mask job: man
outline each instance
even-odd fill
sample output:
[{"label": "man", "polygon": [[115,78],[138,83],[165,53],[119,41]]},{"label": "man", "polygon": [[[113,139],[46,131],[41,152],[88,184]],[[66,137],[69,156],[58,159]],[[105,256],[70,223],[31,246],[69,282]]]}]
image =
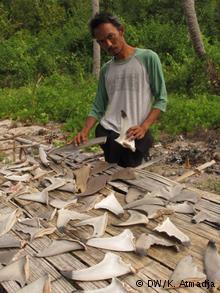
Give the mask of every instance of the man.
[{"label": "man", "polygon": [[[90,22],[90,28],[93,38],[95,38],[103,50],[114,57],[103,66],[100,72],[99,83],[96,97],[92,109],[85,122],[83,129],[78,133],[74,139],[76,145],[86,142],[90,131],[95,125],[99,121],[96,131],[96,136],[107,136],[107,142],[102,146],[106,162],[115,163],[123,167],[129,166],[134,167],[139,165],[152,145],[152,138],[149,132],[149,128],[158,118],[161,112],[166,110],[167,97],[164,79],[159,58],[156,53],[150,50],[136,48],[126,43],[124,36],[124,28],[118,19],[114,16],[108,13],[101,13],[96,15]],[[125,147],[115,141],[121,131],[122,112],[126,116],[127,122],[127,141],[135,141],[135,151]]]}]

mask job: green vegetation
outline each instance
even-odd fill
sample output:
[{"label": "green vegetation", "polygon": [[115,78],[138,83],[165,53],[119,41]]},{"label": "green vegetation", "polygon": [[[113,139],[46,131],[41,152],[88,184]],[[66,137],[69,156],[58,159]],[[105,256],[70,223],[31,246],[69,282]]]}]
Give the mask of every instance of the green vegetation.
[{"label": "green vegetation", "polygon": [[[59,0],[1,0],[0,5],[0,118],[11,118],[16,120],[45,123],[51,120],[64,123],[64,130],[74,133],[79,130],[89,110],[96,91],[97,81],[91,76],[92,60],[92,41],[88,30],[87,23],[91,15],[91,1]],[[188,34],[180,1],[162,0],[134,0],[106,1],[100,1],[101,9],[108,9],[119,16],[126,25],[126,37],[129,43],[140,47],[153,49],[159,54],[162,62],[169,95],[168,111],[154,127],[154,133],[158,136],[161,130],[173,135],[194,130],[201,127],[208,128],[220,127],[220,109],[219,94],[213,91],[207,78],[206,69],[204,65],[194,53]],[[207,52],[220,71],[220,3],[214,0],[206,1],[196,1],[197,14]],[[108,56],[102,55],[102,62],[108,60]]]},{"label": "green vegetation", "polygon": [[207,179],[209,180],[204,180],[204,182],[203,183],[199,183],[197,184],[198,188],[203,189],[201,190],[206,190],[214,192],[218,194],[219,193],[220,195],[220,183],[218,178],[209,179],[211,178]]}]

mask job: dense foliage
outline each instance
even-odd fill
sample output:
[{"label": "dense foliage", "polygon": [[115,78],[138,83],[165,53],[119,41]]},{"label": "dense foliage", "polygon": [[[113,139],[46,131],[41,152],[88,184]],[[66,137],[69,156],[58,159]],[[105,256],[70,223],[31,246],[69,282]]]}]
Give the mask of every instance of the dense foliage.
[{"label": "dense foliage", "polygon": [[[72,0],[1,0],[0,5],[0,118],[9,117],[15,119],[35,121],[45,123],[49,120],[65,122],[65,128],[74,132],[80,128],[93,100],[95,94],[97,81],[91,76],[92,60],[92,40],[89,34],[87,24],[92,12],[91,1],[85,0],[78,1]],[[101,0],[101,10],[109,10],[118,15],[126,26],[126,39],[132,45],[155,50],[161,58],[164,70],[170,100],[167,112],[155,127],[155,131],[162,130],[174,134],[184,131],[190,131],[198,127],[216,127],[220,125],[220,103],[218,93],[212,93],[204,65],[195,55],[189,37],[180,1],[174,0]],[[216,0],[201,0],[196,2],[197,14],[207,52],[220,71],[220,2]],[[103,63],[109,57],[102,55]]]}]

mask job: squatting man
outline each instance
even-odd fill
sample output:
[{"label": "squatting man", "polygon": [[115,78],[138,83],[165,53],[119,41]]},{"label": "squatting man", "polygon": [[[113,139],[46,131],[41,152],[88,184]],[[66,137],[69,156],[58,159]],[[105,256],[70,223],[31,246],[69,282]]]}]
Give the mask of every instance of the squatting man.
[{"label": "squatting man", "polygon": [[[101,48],[110,55],[113,56],[111,60],[103,65],[101,69],[96,97],[90,112],[81,131],[74,137],[73,142],[77,145],[86,143],[90,130],[99,122],[95,130],[96,137],[103,136],[107,136],[106,144],[101,145],[104,152],[105,160],[110,163],[116,163],[123,167],[134,167],[140,164],[152,145],[152,137],[149,131],[150,126],[158,119],[161,112],[165,112],[167,101],[167,94],[160,60],[157,54],[151,50],[138,48],[132,46],[127,43],[124,36],[125,30],[123,26],[116,16],[108,13],[101,13],[96,15],[90,21],[89,25],[92,37],[96,39]],[[122,129],[126,124],[126,139],[127,143],[120,143],[116,141]],[[134,149],[130,148],[130,142],[134,143]]]}]

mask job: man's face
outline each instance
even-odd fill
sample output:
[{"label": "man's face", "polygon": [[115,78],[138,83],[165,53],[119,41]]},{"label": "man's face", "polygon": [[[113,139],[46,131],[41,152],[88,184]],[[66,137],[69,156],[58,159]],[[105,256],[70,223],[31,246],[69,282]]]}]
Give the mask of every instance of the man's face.
[{"label": "man's face", "polygon": [[110,23],[103,23],[98,26],[94,31],[94,36],[97,41],[103,50],[107,52],[107,53],[111,55],[116,56],[119,54],[122,49],[125,42],[123,37],[124,33],[123,27],[119,29]]}]

